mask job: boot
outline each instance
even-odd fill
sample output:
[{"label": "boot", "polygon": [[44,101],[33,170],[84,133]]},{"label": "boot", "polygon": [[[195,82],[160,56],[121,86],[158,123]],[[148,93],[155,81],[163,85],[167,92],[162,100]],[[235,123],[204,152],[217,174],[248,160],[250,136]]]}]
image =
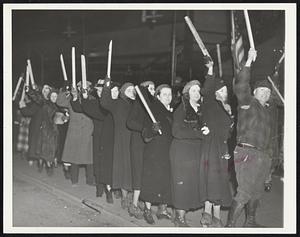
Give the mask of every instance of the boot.
[{"label": "boot", "polygon": [[155,222],[152,215],[151,209],[145,208],[144,213],[143,215],[146,222],[151,225],[155,224]]},{"label": "boot", "polygon": [[113,199],[112,190],[108,191],[106,187],[105,190],[106,198],[106,202],[112,204],[113,203]]},{"label": "boot", "polygon": [[163,204],[159,205],[156,215],[158,219],[167,219],[171,220],[172,218],[172,214],[168,212],[167,207],[167,205],[166,204]]},{"label": "boot", "polygon": [[175,212],[175,216],[174,223],[175,227],[189,227],[189,226],[186,221],[185,216],[184,217],[180,216],[177,212]]},{"label": "boot", "polygon": [[246,219],[244,225],[244,227],[253,227],[260,228],[264,227],[264,226],[257,224],[255,220],[256,210],[258,206],[259,200],[257,199],[255,200],[251,200],[247,203],[246,208]]},{"label": "boot", "polygon": [[240,215],[243,209],[244,205],[240,203],[235,200],[233,200],[228,216],[227,224],[226,227],[234,227],[236,226],[236,222]]}]

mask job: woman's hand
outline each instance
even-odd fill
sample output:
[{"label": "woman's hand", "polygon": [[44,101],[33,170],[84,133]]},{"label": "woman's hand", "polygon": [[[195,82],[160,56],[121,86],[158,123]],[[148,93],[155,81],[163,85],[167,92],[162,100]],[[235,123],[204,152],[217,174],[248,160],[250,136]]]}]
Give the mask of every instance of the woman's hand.
[{"label": "woman's hand", "polygon": [[202,133],[205,135],[209,134],[210,131],[208,127],[206,126],[205,126],[201,128]]}]

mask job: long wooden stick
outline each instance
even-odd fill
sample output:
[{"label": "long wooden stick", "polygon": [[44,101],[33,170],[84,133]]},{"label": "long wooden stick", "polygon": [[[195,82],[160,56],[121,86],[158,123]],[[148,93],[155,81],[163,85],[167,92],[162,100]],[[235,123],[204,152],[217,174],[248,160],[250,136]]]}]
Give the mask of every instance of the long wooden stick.
[{"label": "long wooden stick", "polygon": [[275,91],[281,100],[284,105],[284,99],[275,85],[271,79],[270,76],[267,76],[267,78],[272,85]]},{"label": "long wooden stick", "polygon": [[[157,123],[157,122],[147,103],[138,86],[135,86],[135,88],[137,92],[137,93],[141,100],[145,108],[153,123]],[[158,131],[160,135],[162,135],[162,131],[160,130]]]},{"label": "long wooden stick", "polygon": [[203,42],[198,33],[193,24],[188,16],[185,16],[184,18],[196,41],[202,52],[204,56],[207,56],[211,58],[211,57]]},{"label": "long wooden stick", "polygon": [[76,88],[76,63],[75,58],[76,60],[75,53],[75,47],[72,47],[72,87],[75,88]]},{"label": "long wooden stick", "polygon": [[222,78],[222,62],[221,57],[220,44],[216,44],[217,50],[218,63],[219,69],[219,77]]},{"label": "long wooden stick", "polygon": [[253,37],[251,26],[249,18],[248,11],[246,10],[244,10],[244,15],[247,29],[248,35],[250,46],[251,48],[255,49]]},{"label": "long wooden stick", "polygon": [[63,56],[61,53],[60,56],[61,65],[63,73],[64,81],[68,81],[67,76],[67,75],[64,62]]},{"label": "long wooden stick", "polygon": [[18,82],[15,89],[13,96],[13,102],[16,98],[16,96],[20,86],[23,79],[23,75],[22,74],[19,78]]}]

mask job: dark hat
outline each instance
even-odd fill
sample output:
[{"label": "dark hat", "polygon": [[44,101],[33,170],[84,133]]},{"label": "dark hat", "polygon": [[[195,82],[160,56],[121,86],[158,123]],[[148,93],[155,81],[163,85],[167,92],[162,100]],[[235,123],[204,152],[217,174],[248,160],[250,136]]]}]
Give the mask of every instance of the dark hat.
[{"label": "dark hat", "polygon": [[257,81],[254,86],[254,89],[261,87],[265,87],[270,89],[271,91],[272,89],[272,87],[270,82],[266,79],[258,81]]},{"label": "dark hat", "polygon": [[133,86],[135,85],[131,84],[133,83],[127,82],[123,84],[120,90],[120,93],[123,95],[125,95],[125,92],[128,87]]},{"label": "dark hat", "polygon": [[223,87],[226,86],[225,81],[220,78],[215,78],[215,91],[217,91]]},{"label": "dark hat", "polygon": [[121,86],[121,84],[120,83],[115,81],[111,81],[110,84],[110,89],[115,88],[113,87],[117,87],[120,88]]},{"label": "dark hat", "polygon": [[151,84],[155,85],[153,81],[145,81],[141,83],[140,86],[145,87],[147,87]]},{"label": "dark hat", "polygon": [[171,87],[167,84],[162,84],[160,85],[156,88],[154,96],[157,96],[160,91],[164,88],[170,88],[171,90]]},{"label": "dark hat", "polygon": [[182,91],[183,95],[184,94],[188,93],[190,88],[195,85],[198,85],[200,88],[200,82],[197,80],[194,80],[187,82]]}]

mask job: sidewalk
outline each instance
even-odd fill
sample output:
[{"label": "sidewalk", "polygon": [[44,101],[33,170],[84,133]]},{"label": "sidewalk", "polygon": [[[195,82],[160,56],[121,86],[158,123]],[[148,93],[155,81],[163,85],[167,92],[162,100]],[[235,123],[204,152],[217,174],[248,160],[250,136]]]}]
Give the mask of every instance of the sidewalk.
[{"label": "sidewalk", "polygon": [[[81,167],[79,175],[79,184],[76,188],[71,186],[71,181],[64,178],[62,167],[55,168],[54,173],[52,177],[48,177],[45,170],[41,173],[38,172],[35,165],[31,167],[29,166],[27,161],[23,160],[17,155],[13,159],[13,175],[25,181],[31,182],[53,193],[59,197],[80,205],[83,205],[82,200],[87,199],[97,204],[101,210],[101,215],[112,215],[116,221],[116,226],[139,227],[174,227],[173,223],[167,220],[158,220],[154,215],[155,225],[149,225],[143,220],[138,220],[129,216],[127,210],[123,210],[121,207],[120,199],[115,199],[113,204],[106,203],[105,196],[104,194],[101,198],[96,198],[96,188],[85,184],[85,170]],[[283,227],[283,182],[278,178],[274,176],[272,191],[269,193],[265,193],[261,205],[258,209],[256,218],[259,223],[268,227]],[[199,219],[200,220],[203,209],[201,209],[196,211],[188,213],[186,217],[188,224],[192,227],[200,227]],[[224,209],[221,213],[222,222],[225,224],[226,222],[228,211]],[[237,225],[241,226],[244,220],[244,216],[243,213]],[[152,207],[153,212],[156,212],[157,207]]]}]

